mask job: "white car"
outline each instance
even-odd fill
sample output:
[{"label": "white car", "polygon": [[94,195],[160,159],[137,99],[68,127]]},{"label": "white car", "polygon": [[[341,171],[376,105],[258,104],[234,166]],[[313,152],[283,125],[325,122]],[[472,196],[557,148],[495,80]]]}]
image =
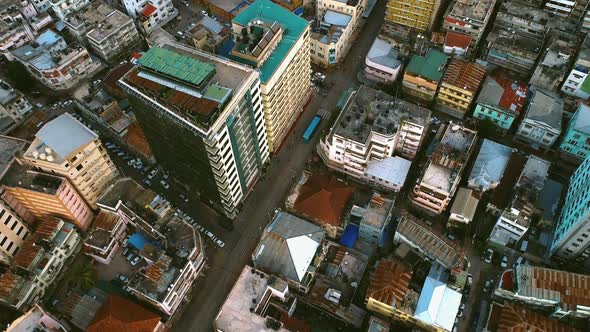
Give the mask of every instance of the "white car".
[{"label": "white car", "polygon": [[162,186],[166,189],[169,189],[170,187],[171,186],[167,183],[163,181],[161,181]]},{"label": "white car", "polygon": [[207,237],[211,238],[211,240],[214,236],[214,234],[212,232],[208,231],[206,233]]},{"label": "white car", "polygon": [[503,256],[501,262],[501,264],[500,264],[502,268],[506,268],[508,264],[508,260],[506,256]]},{"label": "white car", "polygon": [[492,261],[493,253],[494,253],[492,249],[488,248],[485,255],[484,261],[487,263],[491,263]]},{"label": "white car", "polygon": [[138,255],[139,256],[137,256],[131,261],[131,265],[134,266],[136,265],[141,261],[142,257]]},{"label": "white car", "polygon": [[223,248],[225,244],[224,241],[223,241],[220,239],[216,239],[215,242],[220,248]]}]

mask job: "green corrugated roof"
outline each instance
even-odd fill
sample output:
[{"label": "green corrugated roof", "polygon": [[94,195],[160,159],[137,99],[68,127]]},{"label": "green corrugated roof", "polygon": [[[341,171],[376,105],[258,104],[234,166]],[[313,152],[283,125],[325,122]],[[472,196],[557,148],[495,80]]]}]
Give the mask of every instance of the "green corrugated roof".
[{"label": "green corrugated roof", "polygon": [[586,93],[590,93],[590,75],[588,76],[587,76],[580,87],[582,91]]},{"label": "green corrugated roof", "polygon": [[[257,0],[241,13],[232,20],[239,25],[245,26],[254,19],[259,19],[270,25],[275,21],[284,29],[282,39],[272,53],[259,69],[261,73],[261,80],[264,84],[269,80],[291,48],[304,31],[308,24],[306,20],[285,9],[269,0]],[[232,59],[243,63],[251,64],[238,57],[231,56]]]},{"label": "green corrugated roof", "polygon": [[413,73],[431,80],[438,81],[442,78],[443,74],[442,70],[439,72],[439,68],[447,62],[448,57],[442,53],[434,49],[430,49],[425,57],[423,56],[414,55],[411,60],[408,66],[406,71]]},{"label": "green corrugated roof", "polygon": [[215,66],[209,63],[166,49],[159,47],[152,47],[139,59],[138,64],[164,74],[169,75],[192,84],[200,85],[210,76],[215,72]]}]

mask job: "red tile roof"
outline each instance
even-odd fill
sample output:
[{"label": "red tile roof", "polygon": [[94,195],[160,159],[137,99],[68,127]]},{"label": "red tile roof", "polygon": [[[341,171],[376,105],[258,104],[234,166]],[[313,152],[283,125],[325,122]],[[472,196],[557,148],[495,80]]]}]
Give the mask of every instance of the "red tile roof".
[{"label": "red tile roof", "polygon": [[492,316],[498,316],[496,321],[488,322],[488,324],[495,325],[497,321],[497,332],[572,332],[577,330],[564,324],[557,320],[550,318],[517,305],[506,302],[503,306],[499,308],[499,313]]},{"label": "red tile roof", "polygon": [[10,296],[14,290],[22,280],[22,278],[10,271],[9,271],[0,276],[0,299],[7,301]]},{"label": "red tile roof", "polygon": [[36,229],[34,235],[40,238],[48,241],[52,239],[58,230],[59,225],[60,227],[61,220],[54,218],[47,218],[38,221],[38,224]]},{"label": "red tile roof", "polygon": [[340,226],[340,221],[346,205],[352,196],[354,188],[345,184],[345,183],[336,179],[335,177],[326,175],[312,174],[301,188],[299,195],[294,204],[294,210],[311,218],[319,222],[335,226]]},{"label": "red tile roof", "polygon": [[507,110],[511,110],[514,109],[515,114],[520,114],[523,108],[526,97],[528,93],[528,88],[526,84],[516,81],[500,75],[492,75],[492,79],[494,79],[504,90],[499,102],[497,105]]},{"label": "red tile roof", "polygon": [[157,7],[156,7],[150,3],[148,3],[141,12],[141,15],[148,17],[155,13],[155,12],[157,9]]},{"label": "red tile roof", "polygon": [[105,302],[96,314],[94,320],[87,328],[86,332],[101,332],[105,331],[112,332],[153,332],[159,323],[161,318],[156,314],[135,303],[125,299],[116,295],[111,295]]},{"label": "red tile roof", "polygon": [[412,277],[413,273],[409,266],[397,260],[391,258],[389,259],[384,259],[380,261],[372,274],[366,295],[366,298],[372,298],[384,304],[400,306],[409,289],[409,284]]},{"label": "red tile roof", "polygon": [[466,60],[457,59],[453,59],[450,64],[443,78],[443,82],[464,89],[473,93],[477,91],[485,76],[485,72],[484,68],[477,64]]},{"label": "red tile roof", "polygon": [[23,244],[14,258],[14,265],[23,269],[28,270],[35,259],[39,254],[43,248],[41,246],[35,245],[33,238],[28,238]]},{"label": "red tile roof", "polygon": [[444,45],[448,47],[455,47],[460,48],[467,49],[471,43],[472,37],[463,34],[452,32],[447,32],[445,40]]}]

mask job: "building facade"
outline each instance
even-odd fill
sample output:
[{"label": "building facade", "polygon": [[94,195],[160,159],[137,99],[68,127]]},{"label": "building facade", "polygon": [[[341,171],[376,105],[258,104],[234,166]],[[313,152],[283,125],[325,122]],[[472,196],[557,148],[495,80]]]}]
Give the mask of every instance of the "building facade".
[{"label": "building facade", "polygon": [[376,247],[382,245],[386,240],[385,236],[392,217],[392,212],[394,204],[393,200],[388,199],[376,193],[374,193],[366,208],[364,210],[362,218],[359,225],[359,238]]},{"label": "building facade", "polygon": [[456,59],[452,59],[444,75],[436,97],[436,108],[443,112],[458,118],[463,118],[470,109],[476,94],[485,76],[485,72],[484,68],[477,64],[466,60]]},{"label": "building facade", "polygon": [[[269,154],[259,78],[258,73],[251,68],[194,49],[171,43],[158,47],[153,47],[138,60],[137,65],[119,81],[120,86],[131,96],[131,101],[137,105],[136,114],[158,163],[175,174],[187,187],[199,192],[204,200],[230,217],[235,217],[242,202],[256,182],[269,158]],[[169,92],[164,95],[160,94],[161,89]],[[178,66],[182,67],[182,71],[174,70]],[[183,87],[173,82],[183,82]]]},{"label": "building facade", "polygon": [[167,23],[178,15],[178,11],[174,6],[171,0],[154,1],[150,0],[121,0],[122,3],[130,17],[136,20],[142,31],[147,34],[166,24]]},{"label": "building facade", "polygon": [[429,213],[438,215],[447,209],[458,188],[465,166],[469,159],[475,145],[477,132],[457,124],[450,122],[447,127],[443,136],[432,153],[410,196],[411,201],[415,206],[424,210]]},{"label": "building facade", "polygon": [[439,51],[431,48],[425,56],[417,55],[413,56],[403,76],[402,87],[403,92],[410,97],[417,99],[423,102],[429,102],[433,101],[439,86],[448,57]]},{"label": "building facade", "polygon": [[65,20],[68,16],[80,10],[89,4],[91,0],[50,0],[50,4],[54,14],[61,20]]},{"label": "building facade", "polygon": [[[379,165],[390,166],[389,161],[394,156],[399,156],[407,160],[413,160],[419,151],[426,135],[430,121],[430,111],[426,109],[402,100],[394,98],[380,91],[362,85],[349,99],[345,107],[337,119],[329,134],[319,142],[317,149],[320,156],[328,167],[374,185],[393,191],[398,191],[402,187],[392,179],[398,179],[398,174],[401,170],[394,167],[388,167],[386,172],[377,172],[373,173],[369,171],[372,167],[379,169]],[[378,178],[375,174],[382,175]]]},{"label": "building facade", "polygon": [[15,123],[20,123],[29,112],[32,111],[33,107],[24,95],[19,91],[13,88],[4,81],[0,81],[0,118],[9,118]]},{"label": "building facade", "polygon": [[384,84],[390,84],[396,81],[399,74],[403,68],[403,64],[400,58],[400,52],[387,40],[377,36],[374,41],[365,58],[365,62],[364,73],[366,78]]},{"label": "building facade", "polygon": [[575,162],[581,162],[587,158],[590,152],[590,107],[581,103],[578,107],[576,112],[570,120],[562,141],[559,148],[561,155]]},{"label": "building facade", "polygon": [[520,82],[506,78],[496,74],[487,76],[483,84],[477,99],[477,104],[473,113],[473,117],[480,120],[489,120],[504,133],[508,131],[519,116],[523,109],[525,101],[528,95],[528,86]]},{"label": "building facade", "polygon": [[586,271],[590,270],[590,263],[588,259],[590,255],[590,179],[587,174],[590,169],[590,158],[586,158],[571,177],[569,186],[556,228],[550,250],[550,254],[555,260],[565,262],[581,267]]},{"label": "building facade", "polygon": [[488,35],[486,42],[486,48],[484,52],[483,59],[488,61],[496,65],[515,72],[523,76],[527,76],[531,74],[539,56],[542,52],[548,28],[546,25],[549,19],[549,15],[541,10],[529,7],[530,6],[513,1],[502,3],[496,17],[492,31]]},{"label": "building facade", "polygon": [[[590,96],[590,79],[588,79],[588,75],[590,72],[590,37],[586,36],[581,46],[573,67],[569,73],[561,89],[562,92],[568,95],[584,99],[588,99]],[[590,22],[589,18],[588,22]]]},{"label": "building facade", "polygon": [[353,33],[355,29],[353,22],[352,16],[346,13],[342,13],[331,10],[328,10],[312,30],[310,41],[310,49],[311,59],[314,64],[325,67],[331,66],[342,63],[351,46]]},{"label": "building facade", "polygon": [[513,197],[509,206],[503,210],[490,234],[489,243],[502,246],[513,246],[522,238],[529,228],[536,209],[535,207],[540,193],[544,186],[548,175],[549,168],[551,163],[533,155],[530,155],[515,185]]},{"label": "building facade", "polygon": [[66,113],[45,124],[37,133],[32,143],[24,154],[22,159],[37,169],[49,173],[57,174],[68,179],[91,208],[95,206],[96,200],[105,188],[115,179],[118,174],[116,167],[108,155],[97,134],[92,131],[69,114]]},{"label": "building facade", "polygon": [[516,133],[515,138],[529,144],[536,149],[550,149],[561,133],[561,127],[564,103],[562,99],[555,93],[539,88],[531,87],[532,95],[524,117]]},{"label": "building facade", "polygon": [[471,0],[455,0],[449,8],[444,18],[443,25],[443,29],[449,32],[453,32],[471,36],[471,45],[473,50],[477,46],[489,22],[489,18],[490,18],[497,0],[469,1]]},{"label": "building facade", "polygon": [[51,30],[47,30],[36,38],[34,43],[25,45],[12,51],[11,53],[17,61],[21,62],[32,75],[36,79],[49,88],[55,90],[62,90],[71,88],[95,72],[101,67],[101,63],[92,59],[86,48],[75,44],[67,45],[64,39],[56,33]]},{"label": "building facade", "polygon": [[90,227],[94,216],[91,210],[74,188],[65,178],[26,170],[20,167],[13,167],[7,175],[7,179],[6,183],[3,187],[2,199],[27,223],[34,226],[39,220],[45,220],[57,217],[64,219],[71,222],[79,229],[84,232]]},{"label": "building facade", "polygon": [[64,23],[73,36],[81,43],[89,45],[96,55],[108,62],[116,60],[123,55],[131,53],[133,49],[139,43],[139,36],[132,19],[121,12],[103,3],[97,2],[72,15],[68,16]]},{"label": "building facade", "polygon": [[558,91],[565,76],[567,71],[571,66],[572,62],[577,51],[580,41],[576,34],[554,29],[547,35],[546,48],[544,53],[540,59],[529,81],[529,85],[537,86],[552,91]]},{"label": "building facade", "polygon": [[[310,30],[307,22],[303,19],[268,0],[262,0],[253,4],[233,19],[232,26],[234,36],[239,41],[232,51],[232,58],[249,65],[256,67],[260,70],[260,85],[268,145],[271,153],[277,151],[302,111],[310,96]],[[240,37],[243,31],[251,30],[248,39]],[[260,41],[263,36],[264,40]]]},{"label": "building facade", "polygon": [[399,0],[388,0],[386,12],[385,20],[390,22],[399,24],[410,27],[422,32],[429,31],[432,27],[432,25],[438,14],[441,4],[441,0],[429,0],[423,1],[417,0],[413,1]]},{"label": "building facade", "polygon": [[10,206],[0,199],[0,262],[9,266],[12,260],[22,246],[24,241],[30,233],[30,226],[23,221],[12,209]]}]

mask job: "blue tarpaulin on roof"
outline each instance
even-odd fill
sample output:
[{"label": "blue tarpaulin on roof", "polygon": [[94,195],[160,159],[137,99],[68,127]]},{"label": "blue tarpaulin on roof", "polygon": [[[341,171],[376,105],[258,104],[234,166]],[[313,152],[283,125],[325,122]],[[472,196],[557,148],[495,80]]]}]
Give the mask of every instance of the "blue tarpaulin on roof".
[{"label": "blue tarpaulin on roof", "polygon": [[342,235],[340,240],[340,244],[350,248],[352,248],[355,244],[358,237],[359,231],[359,227],[356,225],[352,224],[348,224]]},{"label": "blue tarpaulin on roof", "polygon": [[148,241],[144,236],[139,233],[134,233],[129,239],[129,243],[139,250],[141,250],[145,245]]},{"label": "blue tarpaulin on roof", "polygon": [[296,8],[293,12],[295,14],[299,16],[302,16],[304,11],[303,12],[303,7],[298,7],[300,8]]},{"label": "blue tarpaulin on roof", "polygon": [[231,51],[235,45],[235,43],[232,37],[229,37],[227,41],[222,44],[219,49],[219,55],[226,57],[231,53]]}]

